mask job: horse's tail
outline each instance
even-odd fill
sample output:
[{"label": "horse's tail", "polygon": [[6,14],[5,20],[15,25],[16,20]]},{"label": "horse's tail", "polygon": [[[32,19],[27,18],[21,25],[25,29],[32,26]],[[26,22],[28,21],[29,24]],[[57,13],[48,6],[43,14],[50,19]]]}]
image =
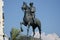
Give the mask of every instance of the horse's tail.
[{"label": "horse's tail", "polygon": [[39,28],[40,40],[41,40],[41,23],[38,28]]},{"label": "horse's tail", "polygon": [[40,40],[41,40],[41,24],[40,20],[37,19],[36,21],[38,26],[40,36]]}]

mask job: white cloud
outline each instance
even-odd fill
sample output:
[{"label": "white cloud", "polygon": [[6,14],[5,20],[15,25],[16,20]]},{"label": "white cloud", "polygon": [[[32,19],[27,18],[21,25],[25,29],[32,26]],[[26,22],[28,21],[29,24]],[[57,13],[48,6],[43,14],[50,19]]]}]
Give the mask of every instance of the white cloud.
[{"label": "white cloud", "polygon": [[[41,35],[42,40],[60,40],[59,36],[55,33],[50,34],[46,35],[47,34],[43,33]],[[35,36],[33,37],[38,38],[40,37],[39,32],[35,32]]]}]

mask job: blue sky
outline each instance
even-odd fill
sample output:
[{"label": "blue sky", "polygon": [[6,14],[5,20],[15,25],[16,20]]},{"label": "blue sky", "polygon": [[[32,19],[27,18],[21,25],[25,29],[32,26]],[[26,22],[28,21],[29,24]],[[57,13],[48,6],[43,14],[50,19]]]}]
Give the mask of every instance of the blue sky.
[{"label": "blue sky", "polygon": [[[8,0],[4,0],[4,10],[3,8],[4,12],[4,17],[5,15],[4,24],[4,33],[5,33],[9,36],[10,36],[10,32],[13,26],[14,27],[19,29],[20,27],[20,22],[22,21],[24,14],[24,13],[21,9],[21,7],[23,3],[23,1],[24,1],[29,5],[30,2],[33,2],[35,7],[36,7],[36,18],[37,18],[41,21],[42,27],[42,32],[45,32],[47,34],[51,33],[55,33],[59,35],[60,37],[60,30],[59,32],[60,28],[60,0]],[[27,29],[24,25],[23,27],[24,31],[23,34],[26,34],[26,29]],[[29,28],[30,31],[29,34],[33,33],[32,32],[32,28],[30,26],[30,30]],[[38,31],[38,29],[35,30]]]}]

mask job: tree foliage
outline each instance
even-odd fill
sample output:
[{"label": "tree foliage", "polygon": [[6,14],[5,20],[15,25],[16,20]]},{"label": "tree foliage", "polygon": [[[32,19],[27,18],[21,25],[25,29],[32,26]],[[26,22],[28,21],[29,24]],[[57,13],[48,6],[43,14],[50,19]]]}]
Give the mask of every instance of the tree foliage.
[{"label": "tree foliage", "polygon": [[17,38],[20,34],[21,31],[19,29],[13,28],[12,29],[10,33],[10,37],[11,35],[10,40],[17,40]]}]

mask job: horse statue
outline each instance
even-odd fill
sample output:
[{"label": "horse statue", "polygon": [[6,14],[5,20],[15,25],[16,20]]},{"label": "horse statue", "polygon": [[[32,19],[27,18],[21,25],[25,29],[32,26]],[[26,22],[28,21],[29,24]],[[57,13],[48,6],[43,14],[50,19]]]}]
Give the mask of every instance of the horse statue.
[{"label": "horse statue", "polygon": [[40,39],[41,37],[41,23],[36,17],[34,23],[33,21],[30,13],[29,6],[28,8],[27,4],[23,3],[22,8],[22,9],[24,12],[23,22],[20,22],[21,27],[21,31],[23,31],[22,28],[22,23],[23,25],[28,27],[27,30],[27,34],[28,36],[30,26],[32,26],[33,32],[33,38],[35,34],[35,30],[38,26],[38,28],[40,35]]}]

